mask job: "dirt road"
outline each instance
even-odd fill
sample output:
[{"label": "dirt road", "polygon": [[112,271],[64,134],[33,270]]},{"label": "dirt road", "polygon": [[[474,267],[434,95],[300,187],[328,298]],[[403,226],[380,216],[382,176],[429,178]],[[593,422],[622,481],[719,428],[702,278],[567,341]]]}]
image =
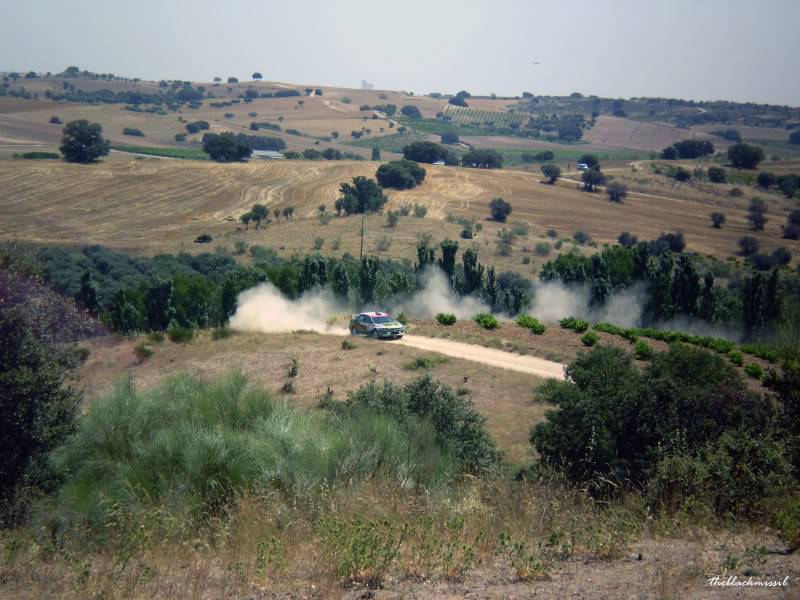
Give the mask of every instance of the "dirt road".
[{"label": "dirt road", "polygon": [[531,356],[514,354],[481,346],[448,340],[411,335],[407,335],[396,343],[457,358],[481,363],[487,365],[511,370],[541,377],[562,379],[564,375],[563,364]]}]

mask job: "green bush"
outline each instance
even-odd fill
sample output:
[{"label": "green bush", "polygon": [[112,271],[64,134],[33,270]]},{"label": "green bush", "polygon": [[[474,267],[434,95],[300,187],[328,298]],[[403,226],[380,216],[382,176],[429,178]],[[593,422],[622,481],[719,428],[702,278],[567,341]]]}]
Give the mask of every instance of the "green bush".
[{"label": "green bush", "polygon": [[418,357],[406,364],[406,369],[411,370],[430,369],[440,364],[447,363],[449,359],[447,357],[439,356],[434,356],[432,357]]},{"label": "green bush", "polygon": [[667,455],[657,464],[649,486],[648,494],[652,504],[676,510],[689,503],[710,507],[719,516],[731,514],[749,516],[761,513],[763,498],[783,495],[792,481],[791,466],[787,460],[783,443],[770,433],[755,438],[746,430],[736,429],[723,432],[719,438],[707,441],[698,451],[678,451]]},{"label": "green bush", "polygon": [[51,491],[58,481],[48,458],[49,452],[62,443],[73,433],[78,415],[81,396],[67,384],[71,378],[71,369],[77,366],[62,346],[51,343],[52,336],[40,318],[28,315],[20,306],[0,310],[0,402],[0,528],[25,519],[29,501],[42,493]]},{"label": "green bush", "polygon": [[782,499],[780,507],[773,513],[770,524],[786,541],[797,546],[800,542],[800,498],[787,496]]},{"label": "green bush", "polygon": [[634,348],[634,352],[637,359],[642,360],[650,360],[653,355],[653,351],[651,347],[645,342],[642,340],[640,340],[635,343]]},{"label": "green bush", "polygon": [[154,353],[153,347],[149,344],[145,342],[142,342],[134,347],[134,354],[142,361],[143,361],[151,357]]},{"label": "green bush", "polygon": [[533,333],[537,335],[542,335],[546,329],[544,325],[539,322],[536,318],[529,315],[520,315],[515,322],[522,327],[527,328]]},{"label": "green bush", "polygon": [[191,342],[194,336],[194,329],[190,327],[173,326],[168,330],[167,335],[170,340],[175,343],[187,343]]},{"label": "green bush", "polygon": [[588,321],[583,320],[572,317],[568,317],[559,321],[559,325],[563,328],[572,330],[578,333],[582,333],[586,331],[589,327]]},{"label": "green bush", "polygon": [[623,336],[625,332],[625,329],[616,325],[609,323],[601,322],[594,325],[593,328],[594,330],[603,332],[615,335]]},{"label": "green bush", "polygon": [[108,396],[90,404],[75,436],[53,456],[55,464],[66,480],[53,504],[54,518],[62,523],[107,524],[114,510],[157,512],[183,520],[219,514],[229,500],[249,489],[276,489],[287,495],[303,499],[314,490],[340,482],[350,485],[364,479],[391,481],[398,485],[432,489],[459,474],[459,462],[466,466],[497,465],[500,456],[483,427],[483,420],[468,401],[458,398],[448,389],[425,377],[402,388],[372,384],[353,393],[335,419],[325,412],[302,410],[274,400],[240,374],[230,374],[214,382],[205,382],[186,375],[175,376],[146,391],[138,391],[129,380],[119,384]]},{"label": "green bush", "polygon": [[744,368],[746,374],[750,377],[756,379],[762,380],[765,374],[763,368],[759,364],[755,363],[748,363]]},{"label": "green bush", "polygon": [[148,340],[155,343],[162,343],[165,338],[164,333],[160,331],[155,331],[148,334]]},{"label": "green bush", "polygon": [[741,352],[735,351],[731,351],[728,353],[728,357],[731,363],[736,366],[743,366],[743,356]]},{"label": "green bush", "polygon": [[226,339],[232,336],[234,332],[230,328],[226,327],[221,327],[213,329],[212,334],[212,339],[217,340]]},{"label": "green bush", "polygon": [[54,152],[34,151],[32,152],[28,152],[18,155],[20,158],[30,160],[56,160],[61,158],[61,154]]},{"label": "green bush", "polygon": [[409,320],[407,316],[404,312],[400,312],[396,318],[396,320],[400,323],[404,325],[407,325]]},{"label": "green bush", "polygon": [[770,362],[775,362],[778,357],[778,350],[766,344],[760,343],[748,343],[746,344],[742,344],[740,348],[742,352]]},{"label": "green bush", "polygon": [[[500,464],[502,453],[495,445],[485,427],[485,419],[474,406],[468,397],[456,395],[451,388],[436,381],[427,374],[401,387],[387,381],[380,385],[373,382],[350,394],[344,402],[332,403],[330,408],[342,417],[366,411],[391,418],[405,427],[417,431],[433,431],[439,447],[449,449],[451,456],[469,472],[478,473],[495,470]],[[420,442],[424,444],[428,435],[422,435]]]},{"label": "green bush", "polygon": [[455,324],[458,318],[453,314],[447,313],[439,313],[436,315],[436,319],[440,324],[448,326]]},{"label": "green bush", "polygon": [[123,130],[123,134],[125,135],[139,137],[144,137],[145,135],[140,129],[134,128],[124,128]]},{"label": "green bush", "polygon": [[[600,346],[580,355],[566,367],[566,381],[552,381],[539,391],[540,400],[558,405],[531,433],[531,439],[544,464],[562,470],[569,480],[588,487],[596,495],[615,495],[627,488],[646,489],[658,467],[662,481],[668,482],[673,475],[664,461],[671,456],[677,461],[701,460],[707,464],[713,454],[719,454],[719,465],[726,465],[729,476],[739,481],[728,482],[729,489],[744,490],[755,476],[765,482],[771,474],[781,481],[785,472],[782,460],[758,462],[781,451],[775,444],[763,448],[742,446],[746,440],[769,440],[774,429],[779,410],[773,401],[749,389],[739,373],[721,355],[683,344],[673,344],[668,352],[655,354],[643,370],[633,364],[633,356],[618,347]],[[665,500],[671,496],[660,482],[653,490],[654,495]],[[754,474],[750,462],[754,458],[761,472]],[[760,492],[757,487],[748,502],[756,501]],[[741,456],[736,453],[736,446],[746,450]],[[730,435],[713,446],[727,431]]]},{"label": "green bush", "polygon": [[495,329],[499,327],[499,323],[497,319],[492,315],[487,313],[478,313],[472,319],[481,327],[485,329],[490,330]]},{"label": "green bush", "polygon": [[595,345],[599,340],[599,336],[593,331],[591,331],[586,333],[581,337],[581,341],[585,346],[590,347]]},{"label": "green bush", "polygon": [[357,346],[353,341],[347,338],[345,338],[344,340],[343,338],[341,345],[341,349],[347,351],[355,349]]}]

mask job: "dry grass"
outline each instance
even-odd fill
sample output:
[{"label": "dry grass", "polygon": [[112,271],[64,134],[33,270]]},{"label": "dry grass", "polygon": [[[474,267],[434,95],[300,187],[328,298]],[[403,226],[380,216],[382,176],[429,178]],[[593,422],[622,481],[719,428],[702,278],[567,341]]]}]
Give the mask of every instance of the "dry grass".
[{"label": "dry grass", "polygon": [[[217,237],[236,236],[237,218],[257,201],[272,207],[295,206],[297,219],[289,223],[246,234],[251,243],[265,243],[288,253],[308,250],[315,236],[342,240],[342,250],[353,252],[360,225],[359,219],[336,219],[328,226],[322,226],[314,216],[320,203],[332,207],[340,184],[356,175],[373,176],[376,162],[266,162],[225,165],[201,162],[113,157],[97,165],[83,166],[54,162],[0,161],[3,209],[0,239],[17,239],[49,243],[91,242],[145,253],[181,249],[198,249],[191,240],[206,231]],[[507,170],[485,170],[429,166],[426,181],[413,190],[389,191],[391,209],[406,204],[423,204],[429,208],[428,219],[403,218],[397,231],[382,230],[383,218],[371,217],[369,236],[396,235],[399,243],[390,251],[393,256],[412,258],[417,229],[442,228],[441,222],[430,225],[449,214],[482,220],[485,228],[478,240],[484,260],[489,260],[501,225],[487,220],[490,199],[501,195],[515,207],[510,219],[529,223],[532,240],[518,240],[516,253],[509,259],[495,259],[497,264],[519,269],[521,246],[530,246],[551,227],[567,238],[581,228],[599,242],[613,242],[623,229],[649,240],[668,230],[683,230],[690,250],[723,258],[735,253],[739,237],[752,234],[746,223],[746,199],[700,193],[690,187],[674,187],[661,176],[646,175],[643,165],[638,173],[612,172],[630,179],[642,178],[649,195],[631,194],[622,205],[610,204],[603,193],[588,194],[575,189],[575,184],[565,181],[555,186],[541,184],[538,174]],[[783,244],[796,254],[799,243],[780,239],[780,228],[791,203],[771,194],[770,219],[765,230],[754,234],[765,252]],[[728,217],[724,229],[710,228],[709,212],[722,209]],[[453,223],[433,238],[456,237],[461,228]]]}]

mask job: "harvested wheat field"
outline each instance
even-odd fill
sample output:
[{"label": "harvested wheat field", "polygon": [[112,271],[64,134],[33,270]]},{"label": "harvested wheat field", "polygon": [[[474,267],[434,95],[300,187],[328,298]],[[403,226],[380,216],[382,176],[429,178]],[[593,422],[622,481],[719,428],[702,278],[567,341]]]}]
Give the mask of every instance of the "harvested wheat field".
[{"label": "harvested wheat field", "polygon": [[[0,161],[1,203],[0,239],[16,239],[35,242],[73,244],[78,241],[147,252],[163,251],[189,245],[196,236],[207,232],[215,236],[236,234],[239,216],[255,203],[263,203],[271,209],[295,206],[295,221],[266,227],[255,233],[254,242],[272,245],[277,239],[288,250],[307,250],[316,233],[334,230],[339,219],[334,219],[333,229],[321,229],[315,214],[322,203],[330,209],[338,195],[339,184],[357,175],[374,176],[377,162],[256,162],[245,164],[227,164],[143,158],[113,157],[95,165],[84,166],[53,162],[35,164],[19,161]],[[667,187],[659,195],[630,194],[623,205],[608,203],[605,193],[581,193],[570,180],[551,187],[540,182],[538,174],[519,171],[426,166],[428,175],[424,183],[411,191],[388,191],[390,209],[409,203],[428,206],[427,226],[432,219],[442,220],[449,214],[486,221],[491,199],[501,196],[514,205],[510,221],[527,221],[534,236],[553,228],[565,239],[579,229],[588,232],[596,242],[613,242],[624,229],[646,239],[657,237],[662,231],[684,231],[689,250],[726,258],[737,250],[737,240],[744,235],[755,235],[765,252],[783,244],[796,252],[798,243],[780,239],[784,215],[792,207],[776,198],[765,231],[751,233],[746,222],[746,198],[681,198],[681,190]],[[723,208],[728,218],[724,229],[710,228],[709,213]],[[486,222],[481,239],[492,244],[501,224]],[[409,218],[412,230],[420,220]]]}]

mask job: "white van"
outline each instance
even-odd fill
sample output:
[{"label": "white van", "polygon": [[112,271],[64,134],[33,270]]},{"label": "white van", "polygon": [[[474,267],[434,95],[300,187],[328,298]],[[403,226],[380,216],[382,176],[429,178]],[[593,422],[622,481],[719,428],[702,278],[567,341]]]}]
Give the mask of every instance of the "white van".
[{"label": "white van", "polygon": [[589,166],[585,163],[577,163],[576,168],[580,171],[585,171],[589,169]]}]

